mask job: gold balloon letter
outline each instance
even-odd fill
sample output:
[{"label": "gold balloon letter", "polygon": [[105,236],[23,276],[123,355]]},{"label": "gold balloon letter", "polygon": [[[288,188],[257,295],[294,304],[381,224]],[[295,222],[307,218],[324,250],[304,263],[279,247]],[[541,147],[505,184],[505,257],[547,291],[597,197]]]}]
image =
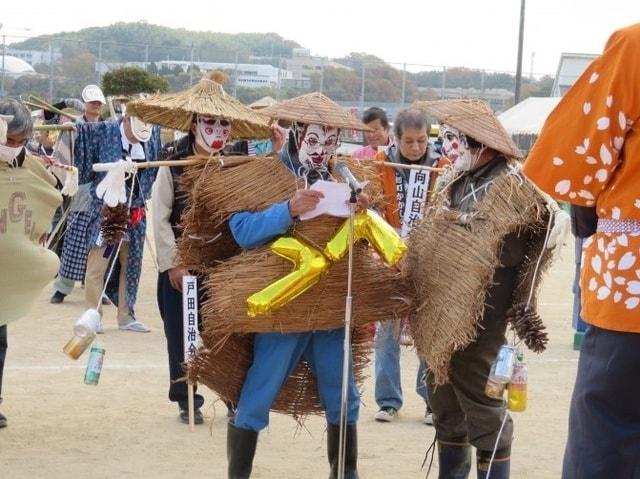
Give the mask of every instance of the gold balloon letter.
[{"label": "gold balloon letter", "polygon": [[[393,266],[401,259],[407,248],[407,246],[393,228],[377,214],[369,210],[365,212],[357,214],[355,218],[354,229],[354,242],[363,239],[367,239],[374,248],[382,257],[388,265]],[[325,255],[335,262],[341,259],[348,251],[349,222],[347,220],[327,245],[324,250]]]},{"label": "gold balloon letter", "polygon": [[271,250],[276,254],[290,261],[295,265],[295,269],[286,276],[272,283],[262,290],[252,295],[247,299],[248,309],[248,316],[253,317],[262,314],[267,314],[291,301],[317,283],[324,272],[328,269],[330,264],[326,257],[319,251],[293,237],[282,237],[274,242],[271,246]]}]

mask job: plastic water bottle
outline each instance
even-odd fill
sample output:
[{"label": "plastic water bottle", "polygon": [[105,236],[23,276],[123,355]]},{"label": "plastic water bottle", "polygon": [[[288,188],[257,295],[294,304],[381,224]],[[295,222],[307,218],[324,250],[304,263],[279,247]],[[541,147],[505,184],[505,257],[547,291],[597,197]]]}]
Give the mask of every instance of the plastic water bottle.
[{"label": "plastic water bottle", "polygon": [[522,353],[518,353],[516,363],[515,361],[513,375],[510,383],[508,387],[508,410],[515,412],[521,412],[527,409],[527,380],[528,370]]}]

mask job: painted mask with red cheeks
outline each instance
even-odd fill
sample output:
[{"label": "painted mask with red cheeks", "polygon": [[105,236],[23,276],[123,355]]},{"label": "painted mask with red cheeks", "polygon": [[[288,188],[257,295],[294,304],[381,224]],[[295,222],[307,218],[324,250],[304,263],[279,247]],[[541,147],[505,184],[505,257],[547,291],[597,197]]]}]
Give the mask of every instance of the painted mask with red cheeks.
[{"label": "painted mask with red cheeks", "polygon": [[466,136],[457,129],[443,123],[440,128],[443,140],[442,147],[442,154],[451,161],[454,167],[463,170],[467,170],[471,167],[472,159],[471,151],[468,146]]},{"label": "painted mask with red cheeks", "polygon": [[339,135],[339,129],[315,124],[310,124],[303,127],[298,140],[298,153],[300,163],[309,171],[314,170],[318,171],[327,169],[329,159],[335,154],[337,147]]},{"label": "painted mask with red cheeks", "polygon": [[210,153],[217,153],[223,149],[229,137],[231,129],[231,121],[222,117],[211,117],[202,115],[198,115],[197,119],[196,138],[196,142],[204,149]]}]

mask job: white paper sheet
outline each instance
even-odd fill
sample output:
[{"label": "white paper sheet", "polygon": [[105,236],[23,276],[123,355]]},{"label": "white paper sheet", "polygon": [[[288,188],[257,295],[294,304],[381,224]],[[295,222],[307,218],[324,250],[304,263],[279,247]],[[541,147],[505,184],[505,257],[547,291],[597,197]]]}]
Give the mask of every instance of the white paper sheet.
[{"label": "white paper sheet", "polygon": [[321,180],[315,182],[309,189],[324,193],[324,198],[321,199],[315,209],[300,216],[300,221],[308,220],[324,214],[339,217],[349,217],[349,208],[348,203],[350,196],[350,191],[349,186],[345,183],[341,183]]}]

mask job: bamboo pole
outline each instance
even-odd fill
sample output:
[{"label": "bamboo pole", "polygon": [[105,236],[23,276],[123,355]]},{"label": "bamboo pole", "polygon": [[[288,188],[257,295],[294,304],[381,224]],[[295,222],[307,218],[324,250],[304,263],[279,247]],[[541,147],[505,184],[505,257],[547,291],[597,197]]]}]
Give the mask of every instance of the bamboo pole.
[{"label": "bamboo pole", "polygon": [[[183,160],[164,160],[148,162],[134,162],[137,169],[156,168],[164,166],[189,166],[199,164],[207,161],[213,158],[220,162],[221,167],[228,167],[235,166],[259,159],[259,158],[236,157],[220,157],[196,156],[189,159]],[[104,172],[109,171],[111,166],[114,163],[98,163],[93,165],[93,170],[97,172]]]},{"label": "bamboo pole", "polygon": [[72,123],[63,124],[59,125],[58,124],[50,125],[45,124],[39,125],[34,125],[33,128],[34,131],[75,131],[75,127]]},{"label": "bamboo pole", "polygon": [[414,165],[400,164],[384,161],[373,161],[374,164],[378,164],[386,167],[399,169],[420,170],[427,171],[442,172],[446,171],[446,168],[442,168],[432,167],[421,165]]}]

